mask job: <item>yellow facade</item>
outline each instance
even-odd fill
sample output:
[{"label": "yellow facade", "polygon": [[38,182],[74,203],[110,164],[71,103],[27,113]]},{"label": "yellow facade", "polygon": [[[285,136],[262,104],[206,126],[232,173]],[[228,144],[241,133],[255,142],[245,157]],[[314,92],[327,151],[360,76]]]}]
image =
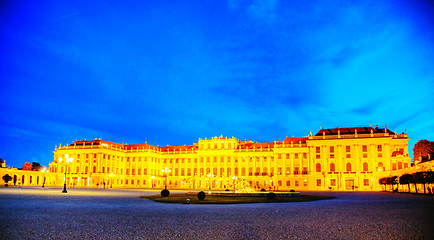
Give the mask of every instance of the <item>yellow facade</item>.
[{"label": "yellow facade", "polygon": [[[391,171],[410,167],[410,158],[408,152],[408,139],[406,133],[397,134],[385,129],[365,127],[360,128],[321,129],[317,134],[299,138],[287,138],[282,142],[256,143],[252,141],[240,141],[235,138],[217,137],[202,139],[192,145],[159,147],[146,144],[127,145],[110,142],[99,139],[77,141],[69,145],[56,147],[54,153],[54,161],[49,164],[50,173],[57,173],[56,185],[63,185],[65,169],[67,174],[68,185],[94,187],[98,186],[132,188],[162,188],[167,184],[168,189],[192,189],[233,190],[242,182],[250,184],[253,188],[271,190],[357,190],[382,190],[377,179],[391,173]],[[65,161],[59,162],[59,158],[64,159],[66,154],[74,160],[69,164],[64,164]]]}]

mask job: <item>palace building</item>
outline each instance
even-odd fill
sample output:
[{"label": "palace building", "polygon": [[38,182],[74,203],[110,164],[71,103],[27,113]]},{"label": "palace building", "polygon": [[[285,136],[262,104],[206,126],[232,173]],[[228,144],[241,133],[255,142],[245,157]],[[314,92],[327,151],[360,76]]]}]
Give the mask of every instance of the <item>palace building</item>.
[{"label": "palace building", "polygon": [[398,134],[389,130],[370,127],[320,129],[314,136],[311,132],[307,137],[287,138],[283,141],[265,142],[241,141],[233,137],[229,138],[223,136],[201,139],[191,145],[162,147],[146,144],[120,144],[99,139],[76,141],[69,145],[56,147],[54,151],[54,161],[49,164],[49,173],[57,174],[55,185],[63,185],[65,174],[68,185],[92,187],[100,186],[122,188],[164,188],[166,184],[169,189],[192,189],[233,190],[241,183],[246,183],[256,189],[277,190],[356,190],[364,191],[381,190],[378,180],[380,177],[387,176],[393,171],[410,167],[410,157],[408,153],[408,139],[406,133]]}]

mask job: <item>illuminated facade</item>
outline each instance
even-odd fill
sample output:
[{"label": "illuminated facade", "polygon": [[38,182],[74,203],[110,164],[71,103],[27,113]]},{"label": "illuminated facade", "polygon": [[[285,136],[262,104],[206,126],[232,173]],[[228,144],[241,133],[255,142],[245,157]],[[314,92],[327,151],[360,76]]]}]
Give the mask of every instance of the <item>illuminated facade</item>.
[{"label": "illuminated facade", "polygon": [[[408,139],[406,133],[397,134],[385,128],[359,127],[353,128],[322,129],[316,134],[305,137],[287,138],[283,141],[259,143],[251,141],[240,141],[235,138],[217,137],[202,139],[192,145],[159,147],[147,144],[137,144],[133,145],[119,144],[98,139],[77,141],[69,145],[56,147],[54,152],[54,161],[49,164],[50,173],[57,173],[57,185],[63,184],[65,169],[67,173],[68,185],[96,187],[97,186],[135,188],[163,188],[167,182],[168,189],[211,189],[215,190],[234,189],[241,182],[247,182],[256,189],[277,190],[382,190],[377,179],[389,175],[391,171],[410,167],[410,158],[408,152]],[[74,160],[69,165],[58,161],[59,157],[63,158],[66,154]]]}]

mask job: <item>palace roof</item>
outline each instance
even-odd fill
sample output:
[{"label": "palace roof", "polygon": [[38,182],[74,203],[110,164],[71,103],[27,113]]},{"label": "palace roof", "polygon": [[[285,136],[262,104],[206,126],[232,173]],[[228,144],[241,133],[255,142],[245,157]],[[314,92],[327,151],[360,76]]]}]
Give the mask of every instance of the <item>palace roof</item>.
[{"label": "palace roof", "polygon": [[309,138],[307,137],[295,137],[297,138],[291,137],[293,138],[287,138],[282,142],[285,144],[291,144],[292,141],[294,145],[295,144],[299,144],[301,141],[301,144],[305,144],[307,139]]},{"label": "palace roof", "polygon": [[324,132],[326,136],[331,135],[338,135],[338,134],[338,130],[340,132],[339,134],[342,135],[347,135],[352,134],[354,135],[356,130],[357,130],[357,134],[370,134],[372,129],[373,134],[374,133],[385,133],[386,130],[388,134],[394,135],[394,133],[387,128],[383,129],[376,127],[377,128],[369,127],[355,127],[351,128],[340,128],[326,129],[322,129],[314,136],[322,136]]}]

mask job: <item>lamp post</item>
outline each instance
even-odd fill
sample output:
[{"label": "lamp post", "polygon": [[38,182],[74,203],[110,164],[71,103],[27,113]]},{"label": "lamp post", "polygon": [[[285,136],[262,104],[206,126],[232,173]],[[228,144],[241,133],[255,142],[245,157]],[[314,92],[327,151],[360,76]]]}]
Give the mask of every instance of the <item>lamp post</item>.
[{"label": "lamp post", "polygon": [[44,188],[46,178],[45,173],[46,169],[45,166],[41,171],[43,174],[44,172],[43,176],[44,176],[42,188]]},{"label": "lamp post", "polygon": [[111,172],[109,176],[110,178],[110,188],[112,188],[113,177],[116,176],[112,173]]},{"label": "lamp post", "polygon": [[[62,192],[63,193],[67,193],[66,186],[66,177],[67,169],[67,165],[73,161],[73,158],[69,158],[69,156],[67,153],[65,156],[65,163],[64,161],[65,171],[64,184],[64,188]],[[62,157],[59,157],[58,160],[61,164],[63,160]]]},{"label": "lamp post", "polygon": [[167,189],[167,183],[168,171],[170,174],[171,170],[166,167],[164,167],[166,168],[161,171],[164,173],[165,173],[165,189]]}]

